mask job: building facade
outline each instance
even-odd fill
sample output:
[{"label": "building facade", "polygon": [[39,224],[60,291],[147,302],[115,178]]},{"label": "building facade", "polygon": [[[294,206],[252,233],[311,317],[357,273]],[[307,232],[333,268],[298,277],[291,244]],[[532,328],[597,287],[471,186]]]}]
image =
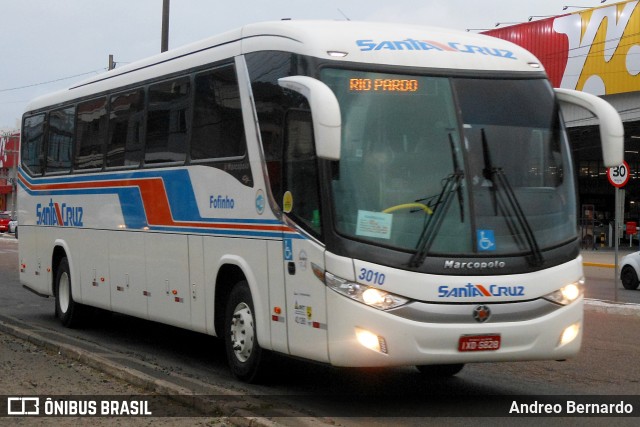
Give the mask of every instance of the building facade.
[{"label": "building facade", "polygon": [[8,132],[0,135],[0,211],[8,211],[15,215],[16,207],[16,187],[17,167],[19,155],[19,144],[20,136],[18,132]]},{"label": "building facade", "polygon": [[[632,221],[639,222],[640,213],[640,1],[626,1],[609,5],[488,31],[485,34],[511,41],[527,49],[539,58],[554,86],[588,92],[602,97],[615,107],[623,119],[625,132],[625,161],[629,164],[630,179],[622,194],[625,222]],[[602,161],[597,124],[586,112],[575,109],[562,109],[567,122],[577,171],[582,217],[583,235],[597,242],[602,233],[608,234],[615,215],[615,189],[608,181]]]}]

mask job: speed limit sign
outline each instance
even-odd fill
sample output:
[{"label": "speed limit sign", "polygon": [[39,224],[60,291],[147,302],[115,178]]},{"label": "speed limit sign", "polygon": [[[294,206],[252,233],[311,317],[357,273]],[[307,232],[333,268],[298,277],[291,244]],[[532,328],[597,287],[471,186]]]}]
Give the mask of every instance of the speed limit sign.
[{"label": "speed limit sign", "polygon": [[618,188],[622,188],[628,183],[630,174],[629,167],[626,161],[623,161],[623,164],[613,167],[607,169],[607,176],[610,183],[614,186]]}]

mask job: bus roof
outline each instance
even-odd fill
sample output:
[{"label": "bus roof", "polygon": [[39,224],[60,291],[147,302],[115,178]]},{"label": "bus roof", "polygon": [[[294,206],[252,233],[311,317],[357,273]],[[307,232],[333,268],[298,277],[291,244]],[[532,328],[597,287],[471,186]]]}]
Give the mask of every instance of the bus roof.
[{"label": "bus roof", "polygon": [[508,71],[517,72],[543,72],[542,66],[531,53],[512,43],[488,36],[433,27],[387,23],[375,23],[351,21],[326,21],[284,20],[252,24],[138,61],[98,75],[74,85],[64,90],[37,98],[27,106],[26,111],[30,111],[130,85],[250,52],[267,50],[291,52],[330,60],[360,63],[420,67],[447,70]]}]

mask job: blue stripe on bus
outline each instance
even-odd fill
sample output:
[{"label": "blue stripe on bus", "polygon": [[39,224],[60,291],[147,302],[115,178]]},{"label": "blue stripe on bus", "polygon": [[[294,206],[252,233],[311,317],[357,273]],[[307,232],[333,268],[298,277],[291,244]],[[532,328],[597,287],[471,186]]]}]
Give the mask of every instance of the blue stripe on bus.
[{"label": "blue stripe on bus", "polygon": [[[172,216],[175,221],[217,224],[278,225],[284,225],[281,220],[273,219],[225,218],[204,218],[199,215],[197,204],[192,188],[192,182],[186,169],[172,171],[148,172],[146,171],[110,174],[105,176],[89,176],[55,177],[39,179],[32,179],[25,174],[21,176],[32,186],[52,184],[85,183],[93,181],[97,182],[152,178],[162,178]],[[47,195],[51,196],[70,195],[99,195],[114,194],[118,197],[124,220],[127,229],[142,229],[146,227],[153,231],[179,232],[244,237],[251,237],[279,239],[285,237],[295,239],[305,239],[303,235],[293,232],[265,231],[253,230],[206,228],[201,227],[149,225],[147,221],[140,189],[137,185],[93,188],[53,190],[31,190],[19,181],[20,187],[30,195]]]}]

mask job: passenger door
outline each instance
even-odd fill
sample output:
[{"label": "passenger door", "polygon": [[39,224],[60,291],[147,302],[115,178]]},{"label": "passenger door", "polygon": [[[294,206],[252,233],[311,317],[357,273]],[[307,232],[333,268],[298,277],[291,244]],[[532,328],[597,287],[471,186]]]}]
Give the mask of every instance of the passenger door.
[{"label": "passenger door", "polygon": [[318,174],[318,164],[315,151],[310,110],[289,109],[286,115],[285,124],[285,140],[283,150],[283,195],[282,205],[286,221],[292,227],[292,232],[285,232],[283,240],[283,255],[287,308],[286,318],[289,342],[290,354],[320,361],[328,361],[327,336],[327,320],[325,287],[322,277],[324,270],[324,246],[321,242],[322,231]]}]

